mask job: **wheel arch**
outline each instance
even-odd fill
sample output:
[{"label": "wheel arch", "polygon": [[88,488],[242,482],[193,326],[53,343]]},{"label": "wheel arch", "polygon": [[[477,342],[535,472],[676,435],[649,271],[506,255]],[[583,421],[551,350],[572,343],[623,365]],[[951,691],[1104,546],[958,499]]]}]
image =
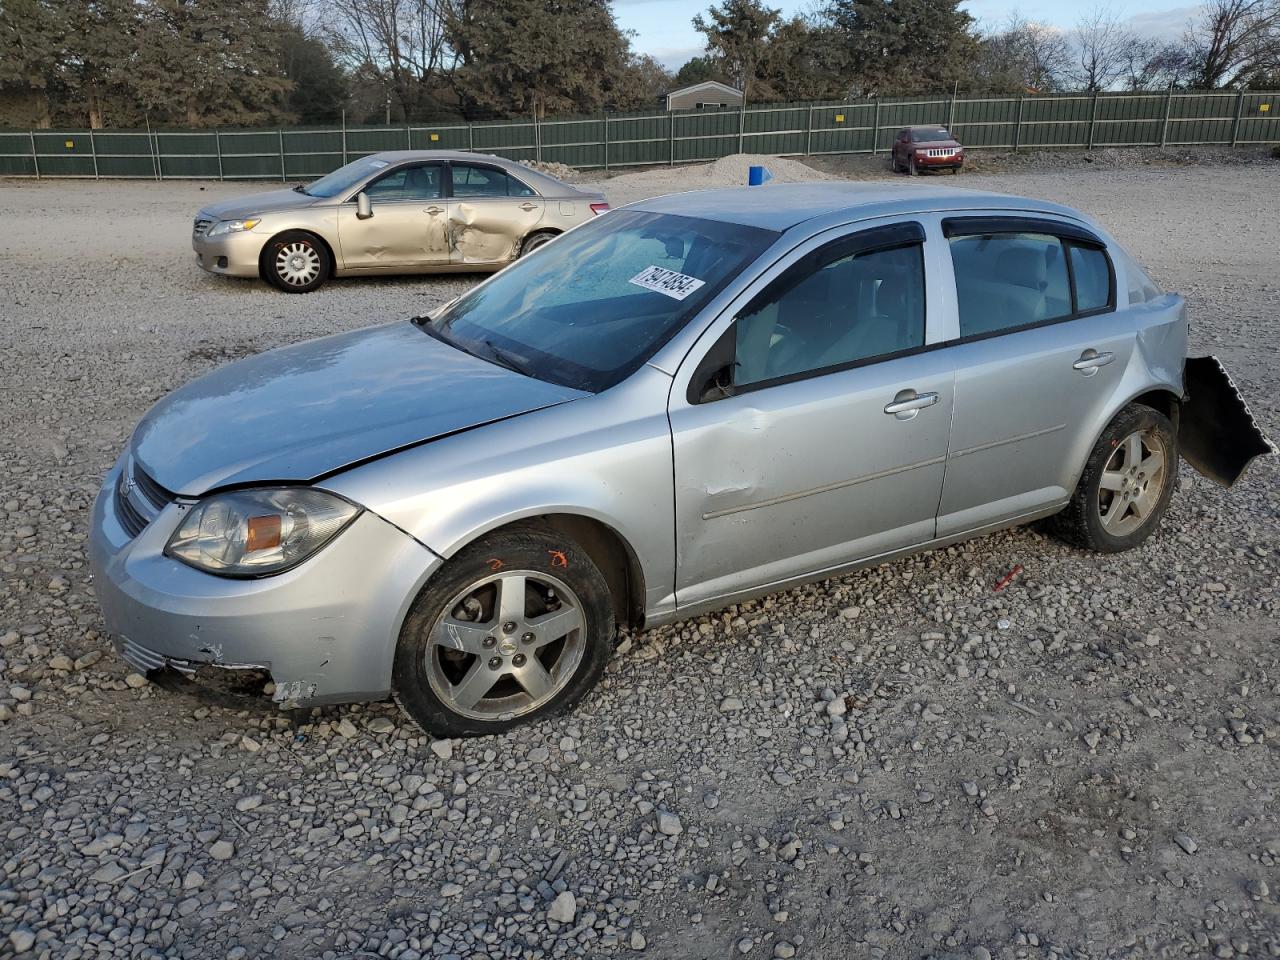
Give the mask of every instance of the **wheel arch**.
[{"label": "wheel arch", "polygon": [[1083,456],[1077,457],[1078,463],[1070,490],[1074,490],[1082,475],[1089,457],[1106,429],[1124,409],[1136,404],[1148,406],[1165,415],[1173,424],[1175,438],[1178,432],[1179,414],[1182,398],[1180,390],[1172,384],[1157,384],[1148,386],[1113,406],[1088,435],[1088,444],[1083,447]]}]

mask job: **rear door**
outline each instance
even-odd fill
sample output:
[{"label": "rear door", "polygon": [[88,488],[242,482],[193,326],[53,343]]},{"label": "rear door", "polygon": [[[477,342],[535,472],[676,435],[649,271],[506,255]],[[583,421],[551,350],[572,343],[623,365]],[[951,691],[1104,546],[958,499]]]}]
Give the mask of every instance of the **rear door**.
[{"label": "rear door", "polygon": [[450,164],[452,191],[450,205],[451,263],[458,265],[471,264],[502,264],[514,259],[523,240],[543,218],[545,202],[532,188],[500,167],[481,163],[455,162]]},{"label": "rear door", "polygon": [[354,195],[338,207],[338,227],[342,264],[347,269],[400,271],[417,267],[448,265],[449,259],[446,230],[447,222],[443,164],[435,162],[399,166],[368,185],[362,190],[370,199],[372,217],[359,219]]},{"label": "rear door", "polygon": [[919,223],[905,222],[812,240],[770,271],[711,327],[677,374],[669,407],[674,446],[678,605],[686,606],[754,590],[932,539],[942,481],[951,413],[953,373],[948,352],[927,349],[924,232]]},{"label": "rear door", "polygon": [[956,366],[955,405],[948,464],[938,519],[938,536],[942,537],[1034,513],[1068,499],[1080,467],[1067,452],[1077,448],[1081,433],[1106,416],[1134,348],[1135,330],[1128,312],[1116,312],[1115,272],[1101,240],[1082,227],[1053,219],[967,216],[943,219],[955,277],[960,339],[947,349]]}]

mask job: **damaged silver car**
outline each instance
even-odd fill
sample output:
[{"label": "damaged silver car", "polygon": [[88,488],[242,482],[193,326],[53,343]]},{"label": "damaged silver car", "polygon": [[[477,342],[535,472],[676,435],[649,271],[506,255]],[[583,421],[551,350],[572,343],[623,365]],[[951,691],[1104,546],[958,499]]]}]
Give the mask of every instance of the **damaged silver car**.
[{"label": "damaged silver car", "polygon": [[1183,298],[1160,291],[1095,221],[1061,205],[961,190],[825,183],[711,191],[646,200],[582,225],[428,316],[284,347],[222,367],[162,400],[141,421],[95,502],[90,552],[103,613],[122,655],[140,671],[254,667],[271,672],[277,702],[290,707],[395,696],[422,726],[444,737],[495,733],[568,707],[601,677],[620,625],[643,629],[796,584],[1045,517],[1072,543],[1103,552],[1134,548],[1155,532],[1174,492],[1178,457],[1228,487],[1256,456],[1273,450],[1215,359],[1186,360],[1187,320]]}]

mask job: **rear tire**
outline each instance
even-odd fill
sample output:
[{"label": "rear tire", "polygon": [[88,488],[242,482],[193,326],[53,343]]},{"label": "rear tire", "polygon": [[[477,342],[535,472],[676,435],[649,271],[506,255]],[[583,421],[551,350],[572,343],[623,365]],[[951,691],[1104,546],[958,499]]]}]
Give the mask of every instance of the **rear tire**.
[{"label": "rear tire", "polygon": [[1156,409],[1134,403],[1121,411],[1103,432],[1090,455],[1069,505],[1050,521],[1050,528],[1061,538],[1074,545],[1099,552],[1113,553],[1135,548],[1154,533],[1168,507],[1176,482],[1178,458],[1176,433],[1170,420]]},{"label": "rear tire", "polygon": [[317,236],[304,231],[288,231],[270,239],[265,247],[262,256],[261,267],[264,278],[275,287],[287,293],[308,293],[317,289],[327,281],[332,270],[332,261],[327,247]]},{"label": "rear tire", "polygon": [[577,702],[600,678],[612,653],[615,628],[611,598],[605,579],[588,555],[577,544],[541,525],[525,524],[499,532],[464,548],[431,579],[415,602],[402,629],[394,661],[393,690],[399,705],[422,727],[436,737],[469,737],[495,734],[561,712]]},{"label": "rear tire", "polygon": [[547,232],[537,232],[525,238],[521,245],[519,253],[519,257],[523,257],[554,239],[558,234]]}]

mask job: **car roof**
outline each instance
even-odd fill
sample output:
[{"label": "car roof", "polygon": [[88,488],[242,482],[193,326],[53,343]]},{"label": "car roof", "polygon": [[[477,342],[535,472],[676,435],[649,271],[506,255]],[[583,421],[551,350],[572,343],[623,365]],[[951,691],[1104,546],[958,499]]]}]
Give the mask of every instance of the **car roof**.
[{"label": "car roof", "polygon": [[494,155],[466,151],[448,150],[397,150],[395,151],[382,151],[369,156],[394,164],[409,161],[425,161],[429,160],[459,162],[477,162],[490,163],[515,173],[522,179],[547,186],[554,186],[574,191],[576,188],[548,174],[516,161]]},{"label": "car roof", "polygon": [[991,192],[933,185],[818,181],[728,188],[673,194],[632,203],[626,209],[696,217],[783,232],[801,223],[823,217],[840,215],[861,220],[887,216],[988,209],[1051,214],[1082,222],[1090,222],[1078,212],[1059,204]]}]

